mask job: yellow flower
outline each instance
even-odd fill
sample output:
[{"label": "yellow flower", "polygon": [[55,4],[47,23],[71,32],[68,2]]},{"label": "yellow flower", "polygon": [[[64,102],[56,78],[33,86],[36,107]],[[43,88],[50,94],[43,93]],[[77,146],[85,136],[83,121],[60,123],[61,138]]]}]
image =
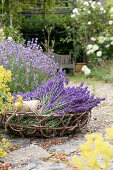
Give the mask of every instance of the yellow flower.
[{"label": "yellow flower", "polygon": [[4,151],[2,154],[2,158],[5,158],[7,153],[7,152]]},{"label": "yellow flower", "polygon": [[10,88],[6,88],[7,93],[9,90],[10,92]]},{"label": "yellow flower", "polygon": [[[73,157],[72,162],[79,170],[86,170],[84,169],[91,170],[102,170],[100,169],[108,170],[111,163],[111,161],[113,158],[113,147],[106,141],[104,139],[101,135],[97,133],[92,133],[94,134],[89,134],[85,136],[86,140],[86,142],[85,143],[80,145],[81,151],[81,156],[79,157]],[[110,128],[108,128],[106,129],[107,135],[111,141],[112,138],[113,128],[113,126]],[[100,159],[101,157],[102,161],[98,159]]]},{"label": "yellow flower", "polygon": [[14,98],[14,96],[12,96],[8,99],[8,102],[11,102],[9,103],[13,102]]},{"label": "yellow flower", "polygon": [[[10,82],[11,80],[11,71],[8,71],[3,68],[3,66],[0,66],[0,92],[2,95],[0,97],[0,112],[1,114],[5,114],[7,110],[10,110],[11,109],[11,105],[10,104],[13,100],[12,96],[10,99],[8,98],[11,96],[10,89],[7,84],[7,82]],[[9,102],[8,100],[9,99]]]},{"label": "yellow flower", "polygon": [[16,105],[19,109],[23,106],[23,101],[21,96],[19,95],[17,95],[18,99],[15,101]]},{"label": "yellow flower", "polygon": [[106,135],[108,139],[108,140],[113,141],[113,126],[111,126],[111,127],[106,129]]},{"label": "yellow flower", "polygon": [[23,105],[24,104],[19,102],[17,106],[19,109],[23,106]]},{"label": "yellow flower", "polygon": [[6,93],[8,94],[6,95],[11,96],[11,93],[9,92]]},{"label": "yellow flower", "polygon": [[72,162],[75,166],[81,170],[84,170],[85,169],[85,165],[83,163],[82,165],[81,159],[75,156],[74,156],[72,160]]},{"label": "yellow flower", "polygon": [[7,141],[4,137],[2,140],[2,141],[4,145],[6,141]]},{"label": "yellow flower", "polygon": [[92,145],[92,141],[90,140],[88,141],[84,144],[81,144],[79,145],[82,152],[87,152],[91,151]]},{"label": "yellow flower", "polygon": [[17,95],[18,99],[18,101],[22,101],[22,97],[19,95]]}]

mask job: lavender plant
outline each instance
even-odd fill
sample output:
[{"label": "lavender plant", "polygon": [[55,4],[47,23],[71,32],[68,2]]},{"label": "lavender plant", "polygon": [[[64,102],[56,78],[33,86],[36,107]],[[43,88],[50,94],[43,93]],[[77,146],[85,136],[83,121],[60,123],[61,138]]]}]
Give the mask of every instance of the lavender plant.
[{"label": "lavender plant", "polygon": [[[54,76],[54,77],[48,80],[46,84],[42,83],[40,87],[39,87],[35,90],[33,92],[29,92],[29,91],[25,93],[19,92],[17,93],[20,94],[23,98],[23,100],[39,99],[41,102],[41,106],[38,106],[37,110],[41,108],[40,107],[42,108],[42,114],[49,114],[53,113],[53,112],[58,114],[71,113],[80,113],[88,111],[90,111],[102,101],[106,99],[104,98],[97,97],[99,98],[94,97],[94,94],[90,94],[90,90],[89,92],[87,85],[86,87],[83,87],[83,84],[85,83],[81,83],[81,85],[77,87],[67,87],[67,89],[64,85],[64,83],[68,84],[68,80],[67,76],[65,79],[65,72],[61,70]],[[17,94],[15,92],[14,96],[16,97]]]},{"label": "lavender plant", "polygon": [[42,48],[38,45],[37,44],[37,40],[35,41],[27,42],[27,45],[23,44],[16,43],[13,39],[7,40],[6,39],[0,42],[0,65],[3,65],[5,69],[10,70],[11,70],[12,74],[12,80],[13,80],[9,85],[11,92],[15,92],[20,91],[24,92],[31,91],[41,84],[42,79],[43,80],[46,80],[53,75],[56,71],[57,64],[56,64],[54,60],[54,56],[48,56],[44,54]]}]

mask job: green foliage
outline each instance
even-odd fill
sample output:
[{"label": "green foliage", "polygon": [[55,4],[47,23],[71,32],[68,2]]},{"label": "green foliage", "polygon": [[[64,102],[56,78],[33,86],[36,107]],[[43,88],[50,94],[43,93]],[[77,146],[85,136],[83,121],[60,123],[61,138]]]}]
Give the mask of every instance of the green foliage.
[{"label": "green foliage", "polygon": [[98,81],[102,82],[100,81],[109,82],[113,82],[113,60],[101,60],[100,63],[96,64],[94,67],[94,64],[91,68],[91,76],[88,78],[86,78],[84,74],[80,73],[76,73],[74,77],[73,76],[69,76],[69,80],[71,81],[78,82],[83,82],[83,81],[87,83],[89,85],[93,85],[93,90],[95,93],[95,86],[94,81]]},{"label": "green foliage", "polygon": [[[1,27],[6,26],[5,29],[5,36],[8,37],[13,37],[14,40],[20,40],[21,38],[20,32],[17,30],[21,30],[25,39],[30,40],[33,38],[38,38],[40,43],[38,44],[43,45],[44,49],[48,51],[48,48],[53,48],[53,41],[54,43],[54,48],[55,52],[60,53],[69,53],[70,48],[72,52],[72,44],[65,42],[63,42],[63,39],[67,37],[66,25],[70,25],[70,14],[62,15],[64,14],[59,15],[55,15],[54,16],[53,11],[55,7],[67,7],[71,4],[69,3],[56,3],[57,0],[46,0],[38,1],[42,3],[37,5],[37,1],[38,0],[27,0],[23,1],[21,0],[15,1],[11,0],[11,7],[9,7],[9,2],[4,0],[4,4],[0,5],[3,15],[1,25]],[[36,7],[41,8],[45,11],[45,15],[39,16],[24,17],[20,17],[18,14],[23,11],[32,11],[33,8],[38,8]],[[11,24],[9,20],[9,16],[6,15],[10,13],[10,18],[12,22],[13,27],[10,29]],[[49,28],[50,29],[52,28],[51,32],[48,33]],[[14,33],[17,32],[17,34]],[[19,39],[18,37],[19,34]]]},{"label": "green foliage", "polygon": [[107,5],[109,5],[111,8],[113,5],[113,1],[111,0],[104,0],[104,4]]},{"label": "green foliage", "polygon": [[[37,38],[38,36],[38,41],[41,46],[42,44],[45,51],[46,49],[46,47],[52,49],[50,48],[54,47],[54,51],[57,53],[65,53],[63,54],[69,53],[69,51],[73,48],[71,43],[64,42],[63,39],[66,38],[67,34],[67,30],[66,29],[67,25],[70,25],[70,16],[69,14],[65,15],[58,15],[53,14],[49,15],[41,16],[23,17],[22,22],[21,28],[21,32],[23,32],[24,39],[30,40],[33,38]],[[52,44],[53,42],[54,44],[54,45]],[[47,41],[47,46],[46,44]]]},{"label": "green foliage", "polygon": [[98,65],[93,67],[92,69],[93,75],[94,73],[94,78],[97,80],[102,80],[106,82],[113,82],[113,61],[111,60],[107,60],[109,61],[103,61]]},{"label": "green foliage", "polygon": [[86,49],[86,52],[89,57],[89,63],[92,63],[89,65],[93,64],[96,64],[100,62],[101,62],[101,60],[105,59],[109,60],[107,59],[112,59],[113,57],[112,50],[113,52],[113,37],[108,37],[100,36],[97,38],[92,37],[92,41],[91,44],[88,45]]},{"label": "green foliage", "polygon": [[43,8],[45,11],[45,12],[49,11],[47,12],[51,11],[51,8],[55,6],[55,4],[56,0],[42,0],[42,4],[41,4]]},{"label": "green foliage", "polygon": [[[29,8],[30,5],[28,4],[24,4],[24,2],[20,0],[18,1],[14,1],[12,0],[8,1],[4,0],[4,2],[3,0],[1,4],[0,2],[0,14],[2,14],[0,25],[1,29],[3,26],[5,33],[5,35],[6,37],[10,36],[14,38],[16,40],[20,40],[21,38],[20,32],[19,31],[20,27],[19,26],[21,22],[21,17],[19,17],[19,13],[22,12],[23,9],[25,8]],[[37,2],[35,0],[31,1],[30,0],[26,0],[26,2],[35,2],[33,1]]]},{"label": "green foliage", "polygon": [[23,41],[22,33],[20,33],[19,28],[15,27],[17,28],[11,27],[13,28],[8,27],[4,27],[4,35],[6,38],[10,37],[14,38],[12,39],[16,41],[14,42],[18,42],[18,40],[21,44]]},{"label": "green foliage", "polygon": [[79,0],[81,1],[77,1],[77,9],[76,7],[73,11],[73,14],[71,15],[72,19],[72,23],[69,28],[67,26],[68,36],[66,39],[67,42],[73,42],[74,52],[74,57],[79,59],[80,55],[84,55],[85,48],[88,43],[90,43],[91,39],[91,37],[96,36],[100,35],[98,34],[104,31],[106,24],[108,21],[108,17],[105,18],[106,23],[105,21],[104,23],[104,18],[105,14],[107,17],[107,13],[108,11],[106,7],[103,9],[102,5],[98,5],[96,1],[93,2],[94,4],[92,5],[92,1],[83,1]]},{"label": "green foliage", "polygon": [[[38,118],[38,119],[31,117],[23,117],[20,122],[20,125],[23,126],[34,126],[39,125],[37,124],[43,120],[43,118]],[[46,124],[46,128],[54,128],[62,125],[61,123],[59,126],[60,119],[57,117],[51,117],[47,119]],[[12,124],[17,124],[17,120],[18,121],[16,117],[14,117],[11,121]],[[68,117],[64,117],[62,121],[64,122],[62,123],[66,123],[68,119]]]}]

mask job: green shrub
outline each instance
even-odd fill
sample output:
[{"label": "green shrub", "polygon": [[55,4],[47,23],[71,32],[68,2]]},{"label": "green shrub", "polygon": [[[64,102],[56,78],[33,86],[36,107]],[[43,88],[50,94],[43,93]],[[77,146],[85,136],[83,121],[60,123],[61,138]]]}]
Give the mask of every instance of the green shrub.
[{"label": "green shrub", "polygon": [[103,61],[105,60],[101,61],[101,63],[97,65],[92,67],[92,72],[94,76],[92,76],[98,80],[104,80],[106,82],[113,82],[113,60],[109,60],[105,61],[107,60]]}]

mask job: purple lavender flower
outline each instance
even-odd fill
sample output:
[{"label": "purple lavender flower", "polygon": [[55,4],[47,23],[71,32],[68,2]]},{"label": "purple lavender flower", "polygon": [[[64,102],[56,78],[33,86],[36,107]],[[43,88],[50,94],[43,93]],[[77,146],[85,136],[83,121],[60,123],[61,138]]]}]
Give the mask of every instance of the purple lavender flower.
[{"label": "purple lavender flower", "polygon": [[90,90],[89,92],[87,85],[86,87],[83,87],[84,83],[81,83],[80,86],[76,87],[69,87],[65,88],[64,86],[64,82],[67,81],[67,77],[65,80],[65,72],[61,71],[63,70],[58,70],[60,71],[52,77],[52,78],[48,80],[46,84],[45,85],[43,81],[40,87],[36,87],[38,88],[32,92],[21,93],[21,95],[23,98],[23,100],[26,100],[37,99],[41,101],[42,114],[47,114],[53,112],[58,114],[71,113],[81,113],[93,110],[91,109],[95,107],[102,101],[106,99],[104,98],[96,98],[95,99],[94,94],[90,94]]},{"label": "purple lavender flower", "polygon": [[[2,65],[7,69],[11,70],[12,72],[12,78],[15,78],[15,80],[9,84],[11,91],[15,91],[16,92],[19,90],[25,92],[28,90],[32,91],[34,89],[41,84],[42,79],[43,80],[47,81],[48,78],[54,75],[57,70],[57,65],[54,61],[54,57],[48,56],[42,52],[44,51],[42,49],[38,44],[37,46],[37,41],[38,39],[35,40],[35,43],[33,39],[32,42],[28,41],[26,46],[24,40],[23,44],[16,43],[15,41],[9,41],[5,39],[0,44],[0,65]],[[15,86],[15,84],[19,84],[19,86]],[[29,79],[29,84],[25,82],[28,82]],[[15,76],[18,75],[18,77]]]}]

